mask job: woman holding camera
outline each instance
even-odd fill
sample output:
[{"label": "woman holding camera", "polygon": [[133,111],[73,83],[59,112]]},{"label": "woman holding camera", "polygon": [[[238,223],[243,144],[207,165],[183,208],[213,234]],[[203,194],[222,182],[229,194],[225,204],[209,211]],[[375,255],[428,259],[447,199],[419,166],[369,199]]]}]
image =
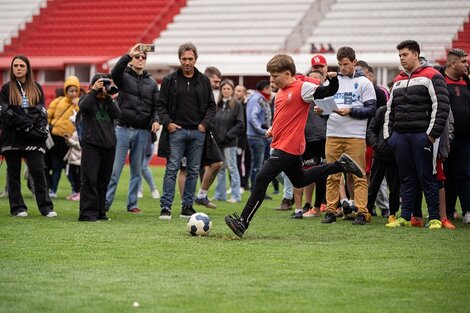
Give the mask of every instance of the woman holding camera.
[{"label": "woman holding camera", "polygon": [[2,127],[1,132],[1,152],[5,157],[7,165],[7,173],[8,177],[10,212],[13,216],[22,217],[27,217],[27,207],[22,197],[20,176],[21,172],[21,159],[25,158],[34,181],[35,198],[40,212],[45,217],[56,217],[57,213],[53,211],[53,205],[48,194],[44,168],[45,141],[47,137],[47,115],[44,105],[44,96],[41,86],[33,80],[33,75],[29,60],[24,55],[17,55],[12,59],[10,70],[10,81],[3,85],[0,94],[0,115]]},{"label": "woman holding camera", "polygon": [[86,221],[93,222],[109,219],[106,214],[105,201],[107,189],[112,174],[116,145],[116,138],[114,124],[114,120],[120,117],[120,110],[117,103],[110,94],[116,91],[108,87],[112,81],[104,74],[99,73],[94,76],[90,85],[90,89],[89,93],[81,98],[79,102],[80,110],[76,119],[76,125],[82,150],[81,161],[82,176],[81,185],[79,221]]}]

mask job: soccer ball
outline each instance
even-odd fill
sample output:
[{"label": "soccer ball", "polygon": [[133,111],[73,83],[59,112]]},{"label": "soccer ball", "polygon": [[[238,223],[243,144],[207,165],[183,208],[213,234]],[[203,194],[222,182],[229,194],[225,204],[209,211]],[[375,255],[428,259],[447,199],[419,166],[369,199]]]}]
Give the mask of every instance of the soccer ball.
[{"label": "soccer ball", "polygon": [[190,218],[187,224],[187,228],[190,234],[194,236],[206,236],[210,233],[212,225],[212,222],[209,216],[204,213],[194,213]]}]

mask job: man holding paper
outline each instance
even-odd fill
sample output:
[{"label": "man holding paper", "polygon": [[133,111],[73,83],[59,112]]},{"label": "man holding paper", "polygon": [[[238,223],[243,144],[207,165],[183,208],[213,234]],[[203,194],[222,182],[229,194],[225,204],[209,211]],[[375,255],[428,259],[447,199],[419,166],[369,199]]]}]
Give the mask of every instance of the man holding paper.
[{"label": "man holding paper", "polygon": [[[349,47],[341,47],[337,53],[337,58],[340,69],[339,79],[339,89],[333,99],[338,109],[335,109],[333,104],[326,100],[320,104],[325,110],[329,109],[332,111],[327,122],[326,155],[327,162],[333,162],[343,153],[350,155],[352,159],[358,163],[364,173],[365,171],[366,131],[368,118],[373,117],[376,111],[376,97],[372,83],[361,73],[355,71],[356,60],[355,51]],[[366,177],[354,176],[354,201],[358,211],[353,225],[362,225],[366,224],[368,186]],[[341,173],[328,176],[326,193],[327,207],[325,217],[322,223],[329,224],[336,222],[335,210],[338,204]],[[317,107],[316,112],[321,113],[322,109]],[[318,99],[314,102],[319,106]]]}]

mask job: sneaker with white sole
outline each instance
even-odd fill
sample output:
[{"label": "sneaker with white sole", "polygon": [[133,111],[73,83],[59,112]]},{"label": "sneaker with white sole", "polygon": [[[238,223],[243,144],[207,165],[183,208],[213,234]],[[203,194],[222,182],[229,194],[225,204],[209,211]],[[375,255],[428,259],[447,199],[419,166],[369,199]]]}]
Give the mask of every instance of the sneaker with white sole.
[{"label": "sneaker with white sole", "polygon": [[19,217],[27,217],[28,215],[26,211],[22,211],[18,213],[14,216]]},{"label": "sneaker with white sole", "polygon": [[171,209],[168,207],[163,207],[161,210],[161,212],[159,218],[161,220],[171,220],[172,216],[171,215]]},{"label": "sneaker with white sole", "polygon": [[159,189],[154,189],[152,192],[152,198],[155,199],[160,199],[160,194],[158,190]]},{"label": "sneaker with white sole", "polygon": [[46,217],[51,218],[57,217],[58,215],[56,212],[52,211],[49,212],[49,213],[45,215]]},{"label": "sneaker with white sole", "polygon": [[143,198],[143,192],[142,191],[138,191],[137,197],[140,199],[141,198]]}]

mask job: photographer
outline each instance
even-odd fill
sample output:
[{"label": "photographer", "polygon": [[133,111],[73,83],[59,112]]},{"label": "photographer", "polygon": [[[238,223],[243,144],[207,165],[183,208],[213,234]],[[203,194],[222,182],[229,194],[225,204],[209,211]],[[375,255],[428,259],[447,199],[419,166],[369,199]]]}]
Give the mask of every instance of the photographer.
[{"label": "photographer", "polygon": [[88,221],[93,222],[101,220],[108,220],[105,208],[105,199],[108,186],[113,168],[116,146],[116,137],[114,127],[114,120],[120,117],[120,110],[116,102],[113,97],[117,90],[112,84],[109,78],[104,74],[96,74],[91,81],[89,93],[81,98],[79,102],[79,106],[80,110],[76,119],[77,130],[82,148],[81,165],[82,173],[80,201],[80,210],[79,221]]},{"label": "photographer", "polygon": [[48,135],[47,126],[47,115],[44,105],[44,95],[41,87],[33,78],[33,73],[28,58],[18,54],[12,59],[10,70],[10,80],[2,86],[0,97],[1,139],[1,152],[5,157],[7,165],[8,188],[10,212],[13,216],[22,217],[27,217],[27,207],[22,197],[20,176],[21,172],[21,159],[25,158],[34,181],[35,198],[40,212],[45,217],[56,217],[57,213],[53,211],[53,205],[48,194],[44,169],[45,141]]},{"label": "photographer", "polygon": [[157,132],[160,127],[156,106],[158,98],[158,87],[156,81],[148,72],[144,70],[147,57],[146,52],[140,50],[141,46],[140,42],[130,49],[128,53],[122,56],[116,64],[111,73],[112,79],[119,89],[118,101],[121,114],[116,127],[116,135],[117,139],[116,154],[113,167],[113,171],[106,198],[106,208],[108,211],[112,204],[123,167],[124,166],[128,150],[130,155],[130,179],[127,203],[127,212],[132,213],[142,213],[137,204],[139,184],[142,178],[141,174],[144,155],[147,142],[150,131]]}]

